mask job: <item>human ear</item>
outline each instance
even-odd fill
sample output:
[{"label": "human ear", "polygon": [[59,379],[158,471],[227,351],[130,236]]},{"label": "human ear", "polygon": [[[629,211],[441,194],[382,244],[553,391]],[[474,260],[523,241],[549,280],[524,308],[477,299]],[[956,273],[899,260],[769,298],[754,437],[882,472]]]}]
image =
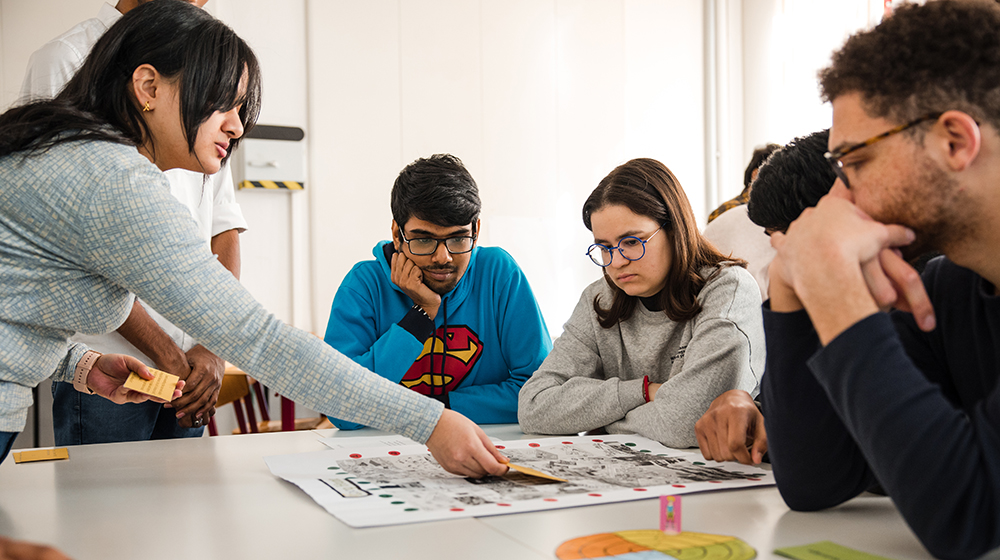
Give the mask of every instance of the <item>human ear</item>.
[{"label": "human ear", "polygon": [[155,68],[148,64],[142,64],[135,69],[132,76],[132,92],[140,108],[149,111],[155,109],[156,99],[159,81],[159,74]]},{"label": "human ear", "polygon": [[961,111],[951,110],[942,114],[933,128],[931,133],[936,139],[937,144],[946,148],[944,156],[948,168],[954,171],[962,171],[969,167],[976,158],[982,146],[981,131],[976,121],[969,115]]},{"label": "human ear", "polygon": [[391,229],[392,241],[396,252],[401,252],[401,242],[399,232],[399,227],[394,219],[391,224]]}]

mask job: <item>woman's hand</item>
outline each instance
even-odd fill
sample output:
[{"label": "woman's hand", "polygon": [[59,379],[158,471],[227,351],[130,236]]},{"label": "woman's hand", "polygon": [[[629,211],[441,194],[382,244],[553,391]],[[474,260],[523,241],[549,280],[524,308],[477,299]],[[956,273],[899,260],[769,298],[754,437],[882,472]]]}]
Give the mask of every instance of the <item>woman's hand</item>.
[{"label": "woman's hand", "polygon": [[463,476],[478,478],[488,475],[503,476],[507,471],[507,458],[499,452],[485,433],[473,422],[453,410],[445,409],[426,444],[432,455],[445,470]]},{"label": "woman's hand", "polygon": [[[142,362],[133,357],[120,354],[105,354],[100,356],[91,369],[87,381],[87,386],[94,392],[118,404],[137,403],[152,400],[156,402],[165,402],[140,392],[128,389],[122,386],[133,371],[144,379],[150,380],[155,377]],[[178,398],[181,394],[185,381],[179,380],[173,394],[173,399]]]}]

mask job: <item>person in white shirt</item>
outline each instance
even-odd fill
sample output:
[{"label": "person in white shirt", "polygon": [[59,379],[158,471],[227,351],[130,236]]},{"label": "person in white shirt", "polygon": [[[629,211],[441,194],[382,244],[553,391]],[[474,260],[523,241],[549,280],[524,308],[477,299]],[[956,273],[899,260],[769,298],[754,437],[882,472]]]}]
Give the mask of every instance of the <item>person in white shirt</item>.
[{"label": "person in white shirt", "polygon": [[720,215],[705,227],[704,237],[711,241],[722,254],[727,255],[747,261],[747,269],[755,279],[760,290],[762,300],[767,300],[768,269],[775,252],[770,243],[770,239],[764,229],[751,221],[748,215],[748,205],[742,204],[731,209]]},{"label": "person in white shirt", "polygon": [[771,155],[781,147],[776,144],[770,143],[756,148],[744,173],[744,188],[740,195],[724,203],[710,214],[703,235],[723,254],[747,261],[746,267],[757,283],[763,300],[767,299],[768,270],[770,262],[774,256],[774,250],[770,245],[769,237],[765,234],[764,229],[751,222],[748,216],[748,205],[752,188],[760,168]]},{"label": "person in white shirt", "polygon": [[[68,383],[53,383],[53,418],[56,445],[65,445],[202,436],[204,424],[213,413],[224,369],[224,362],[153,310],[137,300],[131,315],[115,333],[93,336],[79,334],[72,338],[101,352],[132,355],[147,364],[178,375],[187,381],[184,395],[167,408],[155,402],[118,406],[98,396],[81,394]],[[202,235],[222,264],[238,278],[240,270],[238,234],[246,229],[246,223],[235,199],[232,177],[227,163],[218,173],[210,176],[181,169],[167,171],[171,194],[188,208]],[[148,0],[121,0],[114,6],[104,3],[96,17],[82,22],[43,46],[31,56],[20,93],[22,103],[56,96],[81,65],[98,39],[125,13]],[[192,4],[202,7],[208,0],[192,0]]]}]

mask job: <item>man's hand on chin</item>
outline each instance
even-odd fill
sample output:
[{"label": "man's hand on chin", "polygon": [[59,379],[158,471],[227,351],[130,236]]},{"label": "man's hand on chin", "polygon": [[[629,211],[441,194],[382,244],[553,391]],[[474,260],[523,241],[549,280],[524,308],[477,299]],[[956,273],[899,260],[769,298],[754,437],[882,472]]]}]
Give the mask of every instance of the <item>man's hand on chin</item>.
[{"label": "man's hand on chin", "polygon": [[914,239],[913,231],[902,226],[882,224],[869,217],[835,188],[813,208],[807,209],[789,228],[786,234],[772,234],[772,245],[778,250],[777,265],[772,264],[773,297],[779,296],[772,304],[773,311],[786,311],[797,299],[808,313],[824,346],[853,324],[887,306],[893,306],[913,312],[918,324],[927,331],[933,329],[934,321],[933,310],[918,274],[893,249],[912,243]]}]

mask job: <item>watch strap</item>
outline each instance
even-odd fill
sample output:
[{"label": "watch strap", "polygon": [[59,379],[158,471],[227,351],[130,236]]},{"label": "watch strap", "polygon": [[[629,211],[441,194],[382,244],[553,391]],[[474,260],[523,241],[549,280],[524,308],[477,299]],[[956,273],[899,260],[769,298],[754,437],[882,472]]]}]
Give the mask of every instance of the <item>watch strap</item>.
[{"label": "watch strap", "polygon": [[95,351],[88,350],[80,360],[77,365],[74,372],[73,383],[74,388],[81,393],[94,394],[87,384],[87,379],[92,368],[101,354]]}]

